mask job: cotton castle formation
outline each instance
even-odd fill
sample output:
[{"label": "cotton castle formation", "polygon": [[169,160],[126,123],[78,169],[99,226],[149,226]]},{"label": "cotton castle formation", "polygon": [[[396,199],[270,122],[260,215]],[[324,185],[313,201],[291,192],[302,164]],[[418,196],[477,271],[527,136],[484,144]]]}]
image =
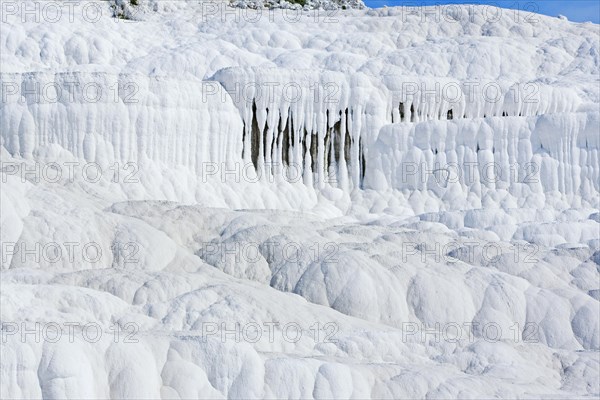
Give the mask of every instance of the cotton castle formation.
[{"label": "cotton castle formation", "polygon": [[[0,120],[2,171],[2,373],[1,398],[446,398],[595,396],[599,395],[599,304],[600,66],[598,25],[485,6],[363,8],[362,2],[265,2],[119,1],[93,1],[52,9],[29,0],[3,6],[0,43],[2,101]],[[64,328],[77,321],[74,343],[65,336],[53,343],[40,328],[41,341],[21,333],[55,324]],[[253,322],[273,330],[255,341],[220,335]],[[112,336],[116,328],[136,333],[134,344]],[[101,328],[97,342],[82,334],[87,323]],[[305,334],[292,341],[290,325]]]}]

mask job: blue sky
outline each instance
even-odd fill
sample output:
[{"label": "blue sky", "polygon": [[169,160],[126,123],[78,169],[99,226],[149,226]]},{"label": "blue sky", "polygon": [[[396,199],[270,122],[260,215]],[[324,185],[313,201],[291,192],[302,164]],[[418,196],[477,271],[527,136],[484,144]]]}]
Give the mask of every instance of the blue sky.
[{"label": "blue sky", "polygon": [[495,1],[477,0],[374,0],[364,0],[366,5],[370,7],[395,6],[437,5],[444,4],[488,4],[506,8],[520,9],[526,12],[533,10],[535,6],[539,13],[552,16],[556,16],[559,14],[565,15],[570,21],[582,22],[591,21],[595,23],[600,23],[600,0],[539,0],[535,1],[523,0],[515,0],[511,1],[499,0]]}]

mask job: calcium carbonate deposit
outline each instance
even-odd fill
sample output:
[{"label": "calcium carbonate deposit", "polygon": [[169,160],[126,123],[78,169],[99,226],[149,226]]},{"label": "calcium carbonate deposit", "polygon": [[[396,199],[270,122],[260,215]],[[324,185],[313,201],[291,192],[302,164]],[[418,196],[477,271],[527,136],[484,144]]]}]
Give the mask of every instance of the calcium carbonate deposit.
[{"label": "calcium carbonate deposit", "polygon": [[155,399],[236,398],[241,399],[598,398],[600,391],[600,26],[487,6],[365,8],[361,1],[320,1],[220,2],[149,0],[51,2],[3,0],[0,29],[1,280],[0,398],[95,399]]}]

